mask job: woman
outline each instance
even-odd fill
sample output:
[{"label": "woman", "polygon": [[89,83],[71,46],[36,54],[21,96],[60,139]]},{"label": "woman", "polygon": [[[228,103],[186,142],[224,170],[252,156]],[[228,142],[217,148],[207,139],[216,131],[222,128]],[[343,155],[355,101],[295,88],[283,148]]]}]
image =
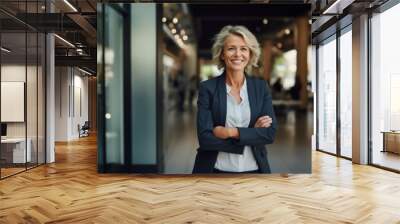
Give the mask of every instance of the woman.
[{"label": "woman", "polygon": [[273,142],[276,130],[276,121],[272,105],[271,93],[265,81],[247,76],[252,67],[256,67],[260,52],[259,45],[254,35],[246,28],[242,26],[225,26],[216,36],[212,49],[213,58],[224,71],[220,76],[200,83],[198,102],[197,127],[198,138],[200,146],[197,153],[193,173],[270,173],[265,145]]}]

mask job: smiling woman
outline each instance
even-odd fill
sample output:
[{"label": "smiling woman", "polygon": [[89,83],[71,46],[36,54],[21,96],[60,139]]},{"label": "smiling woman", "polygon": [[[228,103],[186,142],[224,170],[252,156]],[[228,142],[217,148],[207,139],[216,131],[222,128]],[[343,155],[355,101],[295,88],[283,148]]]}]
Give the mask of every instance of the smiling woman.
[{"label": "smiling woman", "polygon": [[224,71],[220,76],[201,83],[199,88],[197,123],[197,132],[200,146],[196,158],[193,173],[271,173],[267,158],[265,145],[270,144],[274,141],[276,129],[276,121],[273,109],[270,91],[265,81],[246,76],[253,67],[257,67],[258,58],[260,54],[259,45],[254,35],[244,26],[225,26],[216,36],[213,48],[213,58]]}]

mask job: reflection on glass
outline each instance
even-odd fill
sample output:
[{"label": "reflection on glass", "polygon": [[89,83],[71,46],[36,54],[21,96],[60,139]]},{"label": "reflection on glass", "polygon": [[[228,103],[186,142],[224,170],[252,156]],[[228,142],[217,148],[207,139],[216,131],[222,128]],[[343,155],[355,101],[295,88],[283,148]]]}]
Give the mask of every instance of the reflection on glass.
[{"label": "reflection on glass", "polygon": [[340,66],[341,70],[340,75],[340,103],[341,137],[341,155],[347,157],[352,158],[352,35],[351,30],[340,37]]},{"label": "reflection on glass", "polygon": [[[371,20],[372,30],[372,68],[371,86],[372,86],[371,112],[372,120],[371,130],[372,136],[372,163],[393,169],[400,170],[400,152],[393,151],[391,148],[400,149],[400,132],[400,116],[399,104],[400,86],[400,64],[398,60],[398,52],[400,52],[400,46],[397,41],[400,37],[400,30],[393,28],[398,26],[398,21],[400,21],[400,5],[397,5],[382,13],[374,15]],[[389,139],[384,138],[383,132],[390,132],[385,136]]]},{"label": "reflection on glass", "polygon": [[336,153],[336,39],[333,40],[319,47],[319,54],[318,89],[318,111],[319,115],[318,130],[318,146],[320,150],[326,151],[332,153]]},{"label": "reflection on glass", "polygon": [[1,43],[2,47],[6,47],[9,51],[1,51],[2,56],[1,67],[1,121],[6,130],[1,141],[1,173],[2,177],[8,176],[25,170],[25,162],[30,160],[31,151],[30,150],[30,141],[26,141],[26,121],[24,116],[25,112],[26,71],[26,33],[3,33],[1,35]]},{"label": "reflection on glass", "polygon": [[105,33],[110,34],[105,37],[105,99],[105,108],[106,118],[105,122],[106,150],[106,160],[108,164],[122,164],[124,160],[123,147],[123,107],[122,103],[123,95],[122,89],[123,85],[123,17],[113,8],[109,5],[106,5],[105,10]]}]

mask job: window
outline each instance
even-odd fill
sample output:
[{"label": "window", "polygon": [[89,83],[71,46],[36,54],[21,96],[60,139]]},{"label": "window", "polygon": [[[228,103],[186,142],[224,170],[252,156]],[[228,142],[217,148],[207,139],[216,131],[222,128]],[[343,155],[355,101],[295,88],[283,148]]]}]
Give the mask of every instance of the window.
[{"label": "window", "polygon": [[400,170],[400,155],[396,151],[400,146],[400,132],[400,105],[399,101],[400,89],[400,64],[398,60],[398,52],[400,52],[400,46],[398,42],[400,35],[399,29],[396,29],[400,20],[400,5],[397,5],[381,13],[373,15],[371,19],[371,54],[372,65],[371,78],[371,115],[371,119],[372,161],[373,164],[386,167],[393,169]]},{"label": "window", "polygon": [[320,150],[336,154],[336,41],[335,36],[330,37],[326,43],[321,44],[318,49],[318,97],[318,133],[318,143],[317,148]]},{"label": "window", "polygon": [[343,32],[344,32],[340,37],[340,150],[341,156],[352,158],[352,37],[351,26]]}]

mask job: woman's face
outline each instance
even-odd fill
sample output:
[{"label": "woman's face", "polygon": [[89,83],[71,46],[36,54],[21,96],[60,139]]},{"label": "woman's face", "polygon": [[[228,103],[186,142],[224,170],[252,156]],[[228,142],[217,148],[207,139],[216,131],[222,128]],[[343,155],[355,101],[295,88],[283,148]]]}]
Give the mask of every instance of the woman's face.
[{"label": "woman's face", "polygon": [[222,51],[221,57],[224,62],[225,62],[226,70],[236,71],[240,71],[244,72],[244,70],[248,63],[250,58],[250,50],[245,41],[241,36],[233,35],[231,34],[225,39],[223,53]]}]

